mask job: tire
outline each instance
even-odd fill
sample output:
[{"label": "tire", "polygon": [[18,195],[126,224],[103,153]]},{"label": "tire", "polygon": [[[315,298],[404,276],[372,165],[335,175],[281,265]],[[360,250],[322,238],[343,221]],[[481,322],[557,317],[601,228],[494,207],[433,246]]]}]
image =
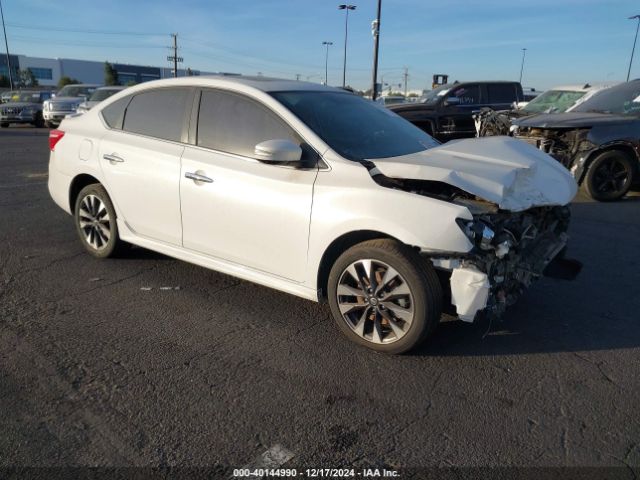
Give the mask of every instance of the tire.
[{"label": "tire", "polygon": [[618,200],[627,194],[633,182],[633,178],[635,170],[633,161],[626,152],[619,150],[609,150],[600,154],[591,162],[586,173],[583,183],[584,188],[588,195],[595,200],[603,202]]},{"label": "tire", "polygon": [[117,256],[126,245],[119,239],[115,209],[104,187],[99,184],[91,184],[81,190],[75,202],[74,217],[77,232],[82,244],[89,254],[97,258],[107,258]]},{"label": "tire", "polygon": [[[379,352],[399,354],[409,351],[420,343],[435,330],[439,322],[442,310],[442,290],[434,268],[410,248],[394,240],[388,239],[364,241],[348,249],[336,260],[330,272],[328,282],[328,299],[333,316],[340,330],[350,339],[358,344]],[[372,283],[367,271],[374,272]]]},{"label": "tire", "polygon": [[54,129],[57,128],[58,124],[55,124],[49,121],[45,121],[45,126],[48,128]]},{"label": "tire", "polygon": [[36,115],[34,123],[34,126],[37,128],[43,128],[45,125],[44,119],[41,112],[38,112]]},{"label": "tire", "polygon": [[7,128],[9,127],[9,123],[6,123],[4,122],[0,124],[0,127],[3,128]]}]

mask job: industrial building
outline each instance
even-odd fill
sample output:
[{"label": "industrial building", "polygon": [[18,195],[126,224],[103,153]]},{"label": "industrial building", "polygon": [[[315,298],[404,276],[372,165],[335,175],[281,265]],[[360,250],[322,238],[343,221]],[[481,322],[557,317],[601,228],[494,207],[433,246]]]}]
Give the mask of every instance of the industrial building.
[{"label": "industrial building", "polygon": [[[31,69],[40,86],[46,86],[55,87],[62,76],[74,78],[84,83],[102,84],[104,80],[104,62],[74,59],[58,58],[44,58],[21,55],[10,55],[9,59],[14,77],[17,78],[17,70]],[[160,67],[137,65],[133,65],[111,62],[118,73],[119,82],[124,85],[131,82],[137,83],[164,78],[173,77],[173,69],[168,67]],[[0,75],[8,76],[7,55],[0,55]],[[189,70],[189,75],[209,74],[214,72],[201,72],[197,70]],[[187,70],[178,68],[178,76],[187,76]]]}]

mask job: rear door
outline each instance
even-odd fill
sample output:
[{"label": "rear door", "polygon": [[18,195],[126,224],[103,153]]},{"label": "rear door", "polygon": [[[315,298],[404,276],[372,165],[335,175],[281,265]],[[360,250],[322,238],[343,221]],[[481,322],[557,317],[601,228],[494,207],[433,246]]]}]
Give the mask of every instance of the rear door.
[{"label": "rear door", "polygon": [[120,212],[121,218],[136,235],[176,245],[181,245],[182,237],[179,188],[180,168],[180,159],[184,149],[183,143],[188,127],[188,115],[193,97],[193,90],[188,88],[161,88],[142,92],[130,98],[122,99],[103,110],[103,118],[111,127],[100,142],[99,157],[109,193]]},{"label": "rear door", "polygon": [[[246,96],[221,90],[203,89],[199,104],[199,111],[194,113],[198,121],[195,145],[187,147],[183,155],[180,182],[184,247],[240,265],[292,280],[302,282],[305,277],[313,187],[318,171],[316,153],[305,145],[302,140],[290,126],[274,112],[261,103]],[[303,162],[289,165],[265,163],[254,158],[255,145],[261,142],[276,139],[292,140],[303,147]],[[194,174],[200,175],[205,181],[193,180]]]},{"label": "rear door", "polygon": [[488,101],[488,106],[494,110],[508,110],[512,108],[512,104],[521,100],[522,96],[519,93],[519,85],[512,83],[488,83],[486,86]]}]

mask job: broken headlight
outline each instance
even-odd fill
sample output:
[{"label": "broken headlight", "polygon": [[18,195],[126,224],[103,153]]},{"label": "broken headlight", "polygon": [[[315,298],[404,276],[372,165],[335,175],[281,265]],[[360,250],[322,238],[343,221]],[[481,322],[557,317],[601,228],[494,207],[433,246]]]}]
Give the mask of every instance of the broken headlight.
[{"label": "broken headlight", "polygon": [[467,237],[471,240],[473,244],[484,250],[488,250],[493,248],[491,244],[494,238],[495,232],[491,228],[481,221],[457,219],[458,224],[461,228]]}]

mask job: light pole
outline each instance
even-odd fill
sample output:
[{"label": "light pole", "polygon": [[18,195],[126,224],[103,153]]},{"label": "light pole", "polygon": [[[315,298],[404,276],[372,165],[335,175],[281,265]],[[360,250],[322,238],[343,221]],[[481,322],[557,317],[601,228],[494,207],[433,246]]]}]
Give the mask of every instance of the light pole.
[{"label": "light pole", "polygon": [[342,4],[338,6],[338,10],[346,10],[345,23],[345,31],[344,54],[343,77],[343,87],[346,87],[346,74],[347,52],[348,29],[348,25],[349,11],[354,10],[358,7],[355,5],[346,4]]},{"label": "light pole", "polygon": [[327,41],[323,41],[322,44],[326,47],[325,64],[325,85],[328,85],[328,59],[329,47],[333,45],[333,42]]},{"label": "light pole", "polygon": [[0,1],[0,14],[2,21],[4,36],[6,51],[6,58],[10,84],[10,89],[13,90],[13,82],[11,66],[10,57],[7,38],[3,12],[1,0]]},{"label": "light pole", "polygon": [[523,51],[521,67],[520,78],[519,82],[522,83],[523,70],[524,66],[526,52],[527,48],[523,48],[522,51]]},{"label": "light pole", "polygon": [[632,50],[630,59],[628,72],[627,77],[627,82],[629,81],[631,68],[637,40],[638,35],[638,31],[640,28],[640,15],[636,15],[628,18],[629,19],[638,19],[638,23],[635,36]]},{"label": "light pole", "polygon": [[377,97],[377,85],[378,63],[379,41],[380,28],[381,10],[381,0],[378,0],[377,7],[377,16],[376,20],[372,24],[372,33],[374,37],[374,50],[372,82],[372,100],[375,101]]}]

